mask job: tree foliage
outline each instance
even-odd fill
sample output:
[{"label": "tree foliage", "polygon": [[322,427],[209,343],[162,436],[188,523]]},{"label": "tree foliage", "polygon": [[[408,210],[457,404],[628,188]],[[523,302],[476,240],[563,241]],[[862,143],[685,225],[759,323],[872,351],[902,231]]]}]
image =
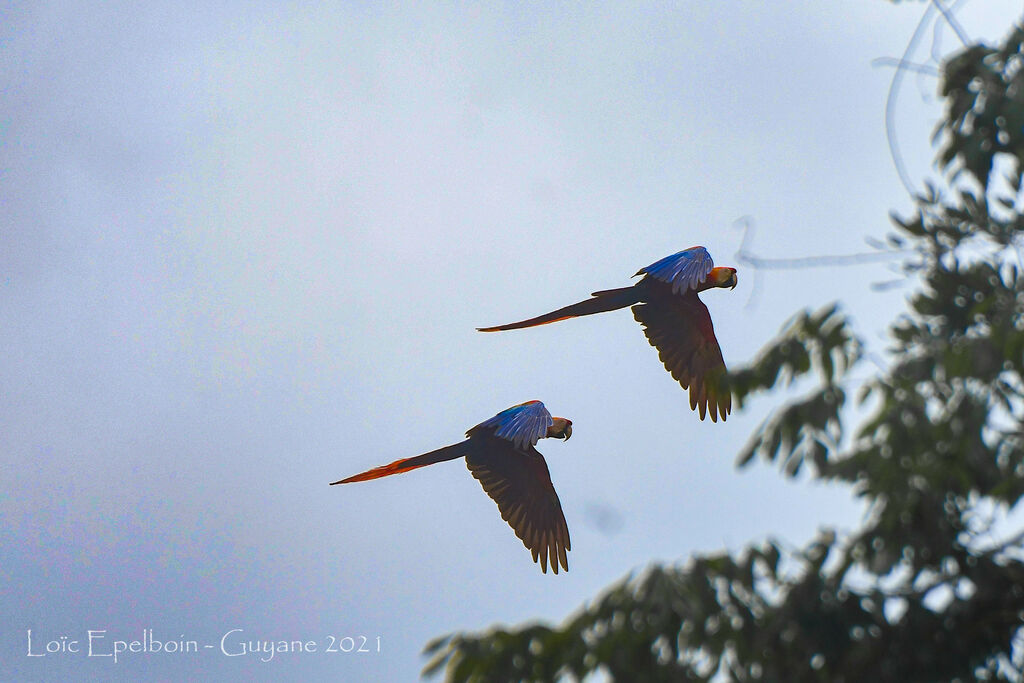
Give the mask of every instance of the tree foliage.
[{"label": "tree foliage", "polygon": [[[1020,193],[1024,168],[1024,29],[1016,28],[1000,48],[972,45],[946,61],[941,88],[947,112],[936,131],[939,164],[952,180],[945,192],[929,187],[917,197],[914,215],[895,219],[890,243],[911,255],[903,265],[914,288],[906,311],[890,324],[891,352],[884,370],[865,362],[856,333],[837,305],[797,315],[751,364],[730,374],[731,387],[741,406],[752,396],[794,382],[808,391],[780,407],[760,426],[738,458],[742,465],[760,458],[777,464],[788,477],[807,470],[813,479],[845,483],[869,504],[863,526],[847,534],[825,529],[805,548],[789,552],[771,540],[738,552],[697,557],[680,566],[652,566],[639,576],[626,578],[558,626],[534,625],[441,637],[428,645],[427,674],[443,671],[451,681],[579,679],[598,671],[618,680],[914,681],[919,680],[1020,680],[1024,672],[1024,530],[1006,530],[1005,516],[1024,495],[1024,283],[1018,249],[1024,225]],[[866,383],[850,378],[854,368],[871,374]]]}]

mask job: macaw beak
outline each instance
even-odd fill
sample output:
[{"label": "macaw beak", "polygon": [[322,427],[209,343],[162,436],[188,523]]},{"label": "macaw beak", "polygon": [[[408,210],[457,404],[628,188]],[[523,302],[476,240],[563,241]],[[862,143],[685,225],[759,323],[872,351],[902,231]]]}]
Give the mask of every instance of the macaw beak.
[{"label": "macaw beak", "polygon": [[732,283],[730,289],[735,289],[738,283],[738,277],[735,272],[732,273],[732,277],[731,279]]},{"label": "macaw beak", "polygon": [[572,432],[572,422],[566,418],[556,417],[553,420],[553,424],[548,427],[547,436],[549,438],[559,438],[567,441],[570,437]]}]

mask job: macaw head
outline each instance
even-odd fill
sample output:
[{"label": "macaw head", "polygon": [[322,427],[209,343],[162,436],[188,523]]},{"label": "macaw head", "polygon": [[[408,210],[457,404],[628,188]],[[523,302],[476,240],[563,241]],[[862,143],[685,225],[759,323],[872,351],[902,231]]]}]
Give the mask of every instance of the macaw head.
[{"label": "macaw head", "polygon": [[571,437],[572,431],[572,422],[568,419],[560,417],[552,417],[553,423],[548,429],[546,437],[560,438],[567,441]]},{"label": "macaw head", "polygon": [[735,268],[729,267],[715,267],[708,274],[706,281],[711,287],[716,287],[725,288],[723,287],[735,288],[738,281]]}]

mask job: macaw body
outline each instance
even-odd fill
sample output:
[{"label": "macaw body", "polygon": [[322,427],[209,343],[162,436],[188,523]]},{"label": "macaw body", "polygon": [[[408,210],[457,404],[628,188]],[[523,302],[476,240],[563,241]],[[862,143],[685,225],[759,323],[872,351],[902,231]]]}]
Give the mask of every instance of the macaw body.
[{"label": "macaw body", "polygon": [[701,420],[708,414],[714,423],[720,415],[724,422],[731,410],[731,394],[721,386],[720,379],[725,375],[726,367],[713,327],[709,311],[696,294],[711,288],[735,287],[737,283],[736,268],[715,266],[705,247],[695,246],[664,258],[638,271],[635,275],[644,277],[633,286],[593,292],[590,298],[543,315],[517,322],[477,329],[484,332],[500,331],[532,327],[571,318],[614,310],[631,306],[635,318],[642,326],[649,343],[656,348],[665,367],[684,389],[688,389],[691,409],[699,410]]},{"label": "macaw body", "polygon": [[544,458],[534,447],[540,438],[571,438],[572,422],[565,418],[551,416],[542,402],[534,400],[507,409],[468,430],[466,440],[414,457],[402,459],[332,483],[332,485],[376,479],[464,456],[469,470],[496,504],[502,517],[513,529],[546,574],[549,561],[555,574],[562,568],[568,571],[567,552],[571,549],[567,525]]}]

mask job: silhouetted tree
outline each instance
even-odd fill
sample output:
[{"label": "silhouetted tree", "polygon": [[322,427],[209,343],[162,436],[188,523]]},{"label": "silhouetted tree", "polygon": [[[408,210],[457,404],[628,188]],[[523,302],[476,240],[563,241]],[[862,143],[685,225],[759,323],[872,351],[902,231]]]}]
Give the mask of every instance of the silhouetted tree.
[{"label": "silhouetted tree", "polygon": [[[1024,668],[1024,531],[1005,518],[1024,493],[1024,296],[1019,247],[1023,224],[1021,188],[1024,168],[1024,30],[1016,28],[1001,48],[972,45],[944,63],[941,88],[947,111],[936,132],[939,165],[951,178],[947,191],[929,187],[916,198],[916,214],[895,219],[890,244],[911,254],[903,265],[913,288],[906,311],[890,324],[892,344],[888,367],[880,370],[862,360],[862,344],[837,306],[799,314],[748,366],[730,374],[731,387],[741,406],[750,396],[799,379],[812,390],[780,408],[760,426],[738,459],[743,465],[759,457],[778,464],[788,476],[806,468],[813,479],[846,483],[869,504],[862,527],[848,534],[826,529],[800,551],[788,552],[770,540],[738,552],[695,557],[683,566],[652,566],[640,576],[623,580],[558,626],[537,625],[445,636],[429,644],[427,674],[442,671],[452,681],[580,679],[594,671],[629,681],[728,680],[843,681],[1022,680]],[[852,397],[851,369],[872,376]]]}]

